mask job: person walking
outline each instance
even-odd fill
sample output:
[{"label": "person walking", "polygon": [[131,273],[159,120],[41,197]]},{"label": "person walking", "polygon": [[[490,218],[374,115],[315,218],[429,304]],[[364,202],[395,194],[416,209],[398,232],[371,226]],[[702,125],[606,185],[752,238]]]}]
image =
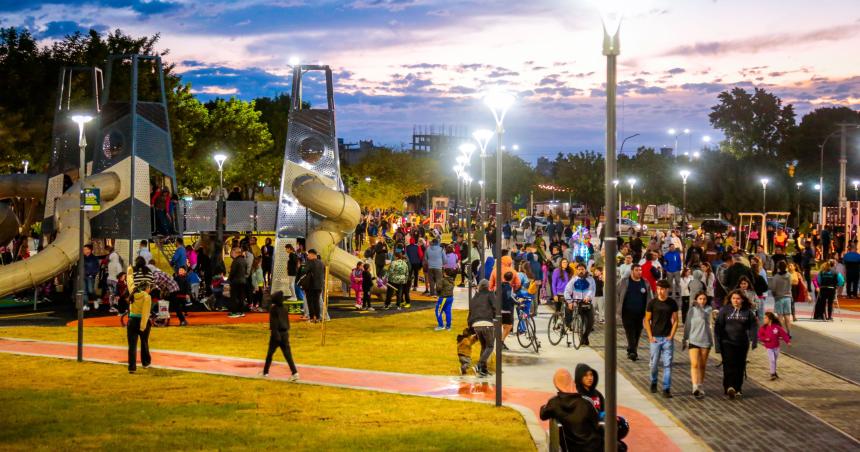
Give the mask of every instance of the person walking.
[{"label": "person walking", "polygon": [[[274,249],[271,238],[266,238],[264,246],[261,249],[261,259],[262,257],[261,267],[263,272],[265,284],[267,287],[271,287],[272,282],[273,260]],[[288,288],[287,294],[292,295],[292,289]]]},{"label": "person walking", "polygon": [[[128,353],[128,372],[133,375],[136,371],[137,355],[137,344],[139,339],[141,350],[141,363],[143,368],[148,368],[151,363],[151,358],[148,341],[151,328],[149,320],[152,301],[150,296],[151,286],[151,279],[145,278],[142,270],[140,276],[137,277],[131,304],[130,303],[127,327]],[[149,272],[145,272],[147,276]]]},{"label": "person walking", "polygon": [[709,306],[706,293],[699,291],[694,295],[684,323],[683,347],[689,350],[691,374],[692,395],[697,398],[703,398],[705,394],[702,388],[705,376],[710,349],[713,345],[713,338],[710,323],[713,309]]},{"label": "person walking", "polygon": [[670,295],[673,299],[680,299],[682,286],[682,278],[681,274],[683,265],[681,254],[681,252],[676,248],[674,243],[669,243],[668,250],[663,257],[665,261],[664,269],[667,274],[667,278],[673,287]]},{"label": "person walking", "polygon": [[283,306],[284,296],[283,291],[276,291],[271,297],[269,313],[269,321],[270,335],[267,353],[263,371],[263,376],[268,378],[275,351],[280,348],[291,371],[291,375],[289,381],[293,382],[299,380],[299,373],[292,356],[289,338],[290,323],[288,310]]},{"label": "person walking", "polygon": [[774,311],[775,315],[779,316],[779,321],[790,334],[790,330],[792,298],[792,279],[791,275],[787,270],[787,265],[785,261],[780,261],[776,264],[776,268],[772,277],[770,287],[774,300]]},{"label": "person walking", "polygon": [[425,253],[425,257],[427,261],[429,271],[430,297],[437,297],[437,281],[440,281],[443,276],[442,269],[446,259],[445,252],[443,248],[439,244],[439,240],[434,238]]},{"label": "person walking", "polygon": [[325,265],[319,258],[317,251],[313,248],[308,250],[307,255],[307,268],[304,280],[303,289],[306,295],[309,314],[309,320],[313,323],[321,321],[321,296],[325,286]]},{"label": "person walking", "polygon": [[394,287],[393,292],[390,288],[387,292],[384,308],[389,310],[392,295],[396,294],[396,306],[398,310],[411,307],[411,302],[409,292],[409,266],[403,254],[398,252],[389,266],[385,276],[388,284]]},{"label": "person walking", "polygon": [[642,333],[646,307],[651,295],[648,284],[642,277],[642,267],[638,264],[632,264],[629,276],[620,280],[617,291],[617,303],[619,307],[617,311],[620,315],[621,321],[627,341],[627,358],[635,362],[638,358],[638,345]]},{"label": "person walking", "polygon": [[[446,269],[443,278],[441,278],[437,286],[438,297],[435,310],[437,325],[434,331],[451,330],[454,283],[454,279],[457,275],[455,270]],[[447,317],[447,321],[443,323],[443,316]]]},{"label": "person walking", "polygon": [[764,324],[759,328],[757,336],[760,341],[767,351],[770,368],[770,381],[779,379],[777,371],[777,362],[780,351],[780,338],[784,341],[789,348],[791,346],[790,337],[786,330],[782,328],[779,320],[775,314],[768,311],[765,315]]},{"label": "person walking", "polygon": [[405,247],[405,252],[409,262],[410,270],[409,278],[411,282],[412,290],[418,290],[419,273],[422,269],[423,265],[423,250],[417,243],[414,237],[410,237],[410,244]]},{"label": "person walking", "polygon": [[728,294],[729,302],[720,309],[715,322],[714,331],[714,341],[716,353],[722,355],[723,379],[724,393],[731,399],[742,396],[742,387],[746,371],[747,354],[750,348],[755,349],[757,345],[757,323],[751,302],[741,290],[733,290]]},{"label": "person walking", "polygon": [[664,398],[671,398],[671,367],[673,362],[674,344],[674,337],[678,327],[678,315],[679,307],[677,301],[668,296],[672,286],[667,280],[660,280],[657,284],[657,297],[651,300],[646,307],[645,313],[644,326],[650,342],[650,355],[651,393],[657,393],[658,360],[663,366],[663,377],[662,386]]},{"label": "person walking", "polygon": [[857,247],[854,245],[850,245],[847,252],[843,255],[842,260],[846,270],[847,298],[858,298],[858,285],[860,285],[860,253],[857,252]]},{"label": "person walking", "polygon": [[817,284],[816,293],[817,293],[813,319],[828,321],[832,320],[833,303],[837,295],[837,289],[844,285],[844,281],[843,276],[833,270],[830,262],[826,261],[821,265],[820,270],[815,280]]},{"label": "person walking", "polygon": [[475,369],[476,375],[484,378],[490,374],[487,366],[487,362],[494,349],[494,333],[493,320],[495,316],[495,308],[493,302],[494,295],[489,289],[489,281],[485,279],[479,282],[478,291],[469,302],[469,313],[467,321],[468,326],[474,330],[481,345],[481,349],[479,359]]}]

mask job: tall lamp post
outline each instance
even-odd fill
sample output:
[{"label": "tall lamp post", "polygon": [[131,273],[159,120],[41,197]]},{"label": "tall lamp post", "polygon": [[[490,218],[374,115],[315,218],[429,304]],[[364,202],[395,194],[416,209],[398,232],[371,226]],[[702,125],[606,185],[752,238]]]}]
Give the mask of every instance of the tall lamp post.
[{"label": "tall lamp post", "polygon": [[[464,174],[464,189],[466,200],[466,229],[467,239],[466,246],[470,255],[472,246],[471,237],[471,183],[474,179],[468,174]],[[468,142],[460,145],[459,149],[468,165],[471,161],[472,156],[476,149],[475,144]],[[471,301],[472,295],[472,282],[471,271],[468,284],[468,300]],[[469,256],[467,255],[468,268],[471,270],[471,261],[469,260]]]},{"label": "tall lamp post", "polygon": [[682,178],[682,226],[682,253],[686,253],[685,249],[686,245],[687,219],[687,181],[690,174],[691,174],[689,170],[681,170],[679,173]]},{"label": "tall lamp post", "polygon": [[28,172],[29,161],[27,160],[23,160],[22,163],[24,170],[23,169],[24,174],[27,174]]},{"label": "tall lamp post", "polygon": [[768,178],[761,178],[760,181],[762,185],[763,191],[763,201],[762,214],[766,213],[766,191],[769,180]]},{"label": "tall lamp post", "polygon": [[796,186],[797,190],[796,192],[797,210],[797,227],[799,230],[800,224],[801,226],[800,206],[800,202],[801,188],[803,184],[803,182],[796,182]]},{"label": "tall lamp post", "polygon": [[860,181],[857,180],[853,180],[852,183],[855,193],[855,201],[858,201],[858,187],[860,187]]},{"label": "tall lamp post", "polygon": [[481,166],[481,179],[479,180],[480,190],[480,199],[478,213],[478,218],[480,229],[478,240],[480,245],[479,249],[479,253],[481,261],[481,266],[483,266],[485,261],[485,227],[484,223],[485,219],[486,205],[485,186],[484,182],[486,179],[486,159],[487,155],[486,151],[488,144],[494,133],[491,129],[479,129],[472,134],[473,138],[477,143],[480,150]]},{"label": "tall lamp post", "polygon": [[630,201],[628,202],[632,203],[633,201],[633,192],[634,186],[637,182],[636,178],[631,177],[627,179],[627,182],[630,188]]},{"label": "tall lamp post", "polygon": [[[605,386],[606,396],[604,450],[617,450],[617,421],[616,417],[617,407],[616,374],[617,370],[616,329],[616,289],[617,221],[605,221],[604,247],[605,253],[605,273],[604,296],[613,302],[606,303],[605,366],[606,381]],[[617,82],[617,57],[620,53],[620,37],[621,11],[613,11],[603,14],[603,54],[606,58],[607,70],[606,93],[606,130],[604,190],[606,219],[615,212],[615,194],[612,182],[617,176],[616,161],[616,104]],[[632,187],[636,180],[631,178],[630,181],[632,201]]]},{"label": "tall lamp post", "polygon": [[87,295],[85,291],[85,284],[84,243],[85,216],[84,207],[85,202],[84,187],[86,160],[86,148],[87,144],[85,134],[85,125],[93,120],[93,116],[84,114],[70,116],[71,118],[78,126],[79,132],[79,177],[78,181],[80,193],[79,194],[80,203],[79,210],[79,241],[78,284],[76,305],[78,315],[77,330],[77,362],[83,362],[83,315],[84,299]]},{"label": "tall lamp post", "polygon": [[503,146],[502,142],[504,131],[503,123],[507,112],[515,101],[514,95],[505,91],[490,91],[484,98],[484,102],[491,111],[495,120],[497,141],[496,154],[496,186],[495,241],[494,256],[496,260],[495,268],[497,285],[495,297],[496,301],[495,338],[496,354],[496,379],[495,398],[496,406],[501,406],[502,402],[502,337],[501,315],[502,295],[501,284],[502,280],[501,267],[501,243],[502,233],[501,229],[502,213],[502,177],[503,173],[502,164],[502,152]]},{"label": "tall lamp post", "polygon": [[223,262],[224,234],[224,221],[223,214],[224,210],[223,185],[223,165],[227,158],[226,154],[218,153],[213,156],[219,171],[219,189],[217,203],[217,213],[216,217],[217,225],[217,239],[218,243],[217,248],[217,262]]}]

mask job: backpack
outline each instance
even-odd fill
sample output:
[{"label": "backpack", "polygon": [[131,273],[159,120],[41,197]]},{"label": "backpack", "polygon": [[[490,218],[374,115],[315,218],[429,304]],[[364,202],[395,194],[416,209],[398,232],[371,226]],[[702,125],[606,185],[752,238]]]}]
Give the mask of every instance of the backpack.
[{"label": "backpack", "polygon": [[538,288],[537,281],[533,279],[529,284],[527,291],[530,295],[536,295],[538,292]]},{"label": "backpack", "polygon": [[835,288],[838,283],[838,278],[836,274],[831,271],[826,271],[828,272],[823,272],[819,274],[819,283],[820,287],[825,288]]}]

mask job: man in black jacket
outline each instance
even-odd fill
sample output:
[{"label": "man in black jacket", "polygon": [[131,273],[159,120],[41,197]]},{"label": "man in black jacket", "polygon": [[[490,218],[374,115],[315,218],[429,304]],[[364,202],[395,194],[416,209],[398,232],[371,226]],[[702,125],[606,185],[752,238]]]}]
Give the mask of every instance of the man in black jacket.
[{"label": "man in black jacket", "polygon": [[632,264],[629,276],[620,280],[617,290],[617,304],[627,341],[627,358],[633,361],[638,360],[638,347],[642,333],[646,306],[651,296],[649,284],[642,278],[642,267],[638,264]]},{"label": "man in black jacket", "polygon": [[541,407],[540,414],[541,419],[560,423],[562,427],[560,446],[562,451],[589,451],[598,452],[603,450],[603,435],[599,423],[599,415],[592,403],[576,390],[573,379],[568,371],[564,369],[559,369],[554,376],[554,383],[558,391],[557,395],[548,400],[547,404]]},{"label": "man in black jacket", "polygon": [[247,261],[244,259],[240,248],[234,247],[231,251],[231,255],[232,261],[228,277],[230,285],[231,308],[232,312],[227,316],[231,317],[243,317],[244,303],[247,292],[246,288],[247,274]]},{"label": "man in black jacket", "polygon": [[487,368],[487,362],[494,349],[494,336],[493,319],[495,315],[495,310],[493,302],[493,293],[489,291],[489,282],[486,280],[481,280],[478,286],[478,291],[472,298],[469,303],[468,325],[474,330],[481,344],[481,352],[475,371],[478,376],[486,376],[490,374]]},{"label": "man in black jacket", "polygon": [[263,377],[268,376],[274,353],[279,348],[280,348],[291,370],[292,374],[288,381],[297,381],[299,377],[298,371],[292,356],[289,340],[289,334],[290,326],[288,310],[283,307],[284,296],[282,291],[278,291],[272,294],[269,316],[270,336],[268,349],[263,372]]},{"label": "man in black jacket", "polygon": [[307,275],[305,276],[304,287],[307,298],[307,302],[309,314],[309,319],[313,322],[317,322],[321,320],[321,313],[320,298],[325,285],[325,264],[319,259],[319,255],[315,249],[309,249],[307,255]]}]

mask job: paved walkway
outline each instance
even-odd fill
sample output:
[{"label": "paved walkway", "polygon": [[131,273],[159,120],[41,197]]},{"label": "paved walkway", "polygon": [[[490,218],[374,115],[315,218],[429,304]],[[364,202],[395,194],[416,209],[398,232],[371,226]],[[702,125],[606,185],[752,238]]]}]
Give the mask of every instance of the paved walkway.
[{"label": "paved walkway", "polygon": [[[301,383],[305,383],[419,396],[424,396],[487,403],[493,403],[495,396],[495,387],[488,381],[474,378],[442,377],[300,365]],[[152,350],[153,367],[167,369],[251,378],[259,378],[263,362],[259,360],[161,350]],[[517,387],[504,387],[503,394],[505,404],[521,412],[539,449],[546,450],[546,423],[538,420],[539,409],[553,393],[534,389]],[[627,441],[633,450],[669,452],[681,449],[644,414],[631,408],[620,407],[619,412],[630,419],[633,429]],[[76,355],[76,344],[69,343],[0,338],[0,353],[5,353],[75,359]],[[84,360],[113,364],[127,365],[127,352],[125,348],[117,346],[85,345]],[[269,379],[286,380],[290,375],[288,367],[282,363],[276,363],[271,370]]]}]

